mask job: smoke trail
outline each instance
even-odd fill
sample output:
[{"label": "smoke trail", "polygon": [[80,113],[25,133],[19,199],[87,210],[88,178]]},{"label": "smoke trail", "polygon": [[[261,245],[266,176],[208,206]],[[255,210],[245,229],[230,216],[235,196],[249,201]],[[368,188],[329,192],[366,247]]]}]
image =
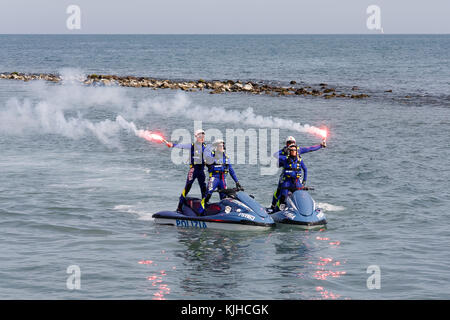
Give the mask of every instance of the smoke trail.
[{"label": "smoke trail", "polygon": [[193,105],[186,95],[182,93],[177,93],[174,99],[169,101],[165,100],[149,99],[139,102],[135,114],[143,115],[151,113],[155,113],[166,116],[181,116],[188,119],[195,120],[200,120],[206,122],[235,123],[239,123],[257,127],[270,128],[288,128],[298,132],[316,134],[324,137],[324,130],[307,124],[303,125],[294,121],[277,117],[257,115],[251,107],[242,111],[238,110],[228,110],[224,108],[212,107],[205,107],[197,105]]},{"label": "smoke trail", "polygon": [[0,133],[7,135],[37,134],[56,134],[76,140],[88,134],[92,134],[102,143],[110,147],[116,148],[120,146],[116,138],[121,127],[117,122],[107,119],[98,122],[94,122],[84,118],[80,115],[71,117],[66,116],[63,109],[59,109],[45,101],[41,101],[36,104],[27,99],[22,102],[15,98],[8,100],[5,108],[0,111]]},{"label": "smoke trail", "polygon": [[[76,69],[66,69],[61,72],[62,84],[49,85],[42,81],[31,83],[27,86],[31,91],[32,97],[23,99],[11,98],[0,109],[0,134],[11,135],[36,134],[56,134],[73,139],[79,139],[84,136],[91,135],[110,148],[120,148],[119,135],[124,129],[130,133],[145,139],[146,130],[139,130],[133,122],[126,121],[124,117],[131,119],[148,119],[156,114],[166,117],[170,116],[215,123],[238,123],[250,126],[269,128],[289,128],[294,131],[312,133],[319,133],[320,129],[315,127],[276,117],[257,115],[251,107],[244,110],[229,110],[218,107],[209,108],[193,104],[185,93],[177,93],[173,99],[161,98],[146,99],[137,103],[126,94],[127,90],[120,87],[91,87],[80,84],[79,80],[85,77],[84,73]],[[97,121],[86,118],[86,114],[90,114],[92,119],[102,117]]]},{"label": "smoke trail", "polygon": [[104,114],[133,108],[132,107],[133,100],[126,96],[121,88],[103,88],[85,87],[76,80],[82,76],[70,70],[62,74],[63,81],[62,85],[49,85],[41,81],[29,84],[28,87],[31,91],[31,97],[22,99],[9,98],[0,110],[0,134],[7,135],[22,135],[55,134],[76,140],[88,135],[92,135],[109,148],[121,148],[118,138],[123,126],[113,119],[105,119],[105,115],[99,122],[86,118],[85,114],[89,114],[95,118],[99,117],[99,110],[105,108]]}]

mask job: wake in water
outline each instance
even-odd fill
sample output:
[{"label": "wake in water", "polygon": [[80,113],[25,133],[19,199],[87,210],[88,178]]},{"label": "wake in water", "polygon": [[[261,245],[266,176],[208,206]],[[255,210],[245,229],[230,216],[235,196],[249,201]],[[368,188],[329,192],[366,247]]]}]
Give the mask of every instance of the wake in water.
[{"label": "wake in water", "polygon": [[137,215],[138,216],[138,220],[149,221],[154,221],[154,220],[153,216],[154,212],[149,212],[144,209],[139,207],[135,205],[117,205],[112,209],[121,212],[125,212]]},{"label": "wake in water", "polygon": [[345,207],[341,206],[338,206],[326,203],[317,203],[317,207],[321,208],[323,211],[330,212],[341,211],[345,210]]}]

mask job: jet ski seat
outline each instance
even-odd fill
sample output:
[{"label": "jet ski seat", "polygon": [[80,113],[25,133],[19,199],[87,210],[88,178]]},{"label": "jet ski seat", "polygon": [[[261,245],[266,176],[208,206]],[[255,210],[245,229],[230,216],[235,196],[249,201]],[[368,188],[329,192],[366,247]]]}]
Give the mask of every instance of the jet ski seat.
[{"label": "jet ski seat", "polygon": [[[201,206],[201,199],[195,198],[186,198],[186,205],[190,208],[198,215],[199,215],[199,210]],[[221,208],[219,204],[215,203],[211,203],[210,205],[209,203],[205,209],[204,215],[213,215],[217,214],[221,212]]]},{"label": "jet ski seat", "polygon": [[222,209],[221,208],[217,203],[211,203],[213,204],[208,204],[205,210],[205,215],[215,215],[221,212]]}]

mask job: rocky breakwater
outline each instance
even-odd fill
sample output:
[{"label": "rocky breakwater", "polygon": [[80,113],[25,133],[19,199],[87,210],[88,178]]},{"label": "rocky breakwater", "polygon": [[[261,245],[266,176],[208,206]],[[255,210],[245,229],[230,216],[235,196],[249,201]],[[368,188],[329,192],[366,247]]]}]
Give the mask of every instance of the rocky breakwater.
[{"label": "rocky breakwater", "polygon": [[27,74],[15,72],[11,72],[13,73],[1,73],[0,75],[0,79],[6,79],[21,80],[26,82],[32,80],[42,80],[54,82],[58,82],[62,80],[61,79],[60,76],[52,74]]},{"label": "rocky breakwater", "polygon": [[[208,81],[202,79],[186,81],[178,81],[166,79],[156,79],[147,77],[104,75],[91,74],[84,79],[80,80],[86,85],[117,86],[157,89],[169,89],[186,91],[190,92],[201,91],[207,91],[211,94],[220,94],[230,92],[239,92],[251,94],[255,94],[275,96],[308,96],[321,97],[327,99],[340,98],[362,99],[370,96],[363,93],[358,94],[345,92],[328,86],[325,82],[317,85],[299,86],[295,80],[290,81],[289,86],[274,85],[262,82],[225,80],[225,81],[216,80]],[[26,81],[35,80],[42,80],[54,82],[59,82],[63,80],[60,75],[50,74],[25,74],[16,72],[0,74],[0,79],[9,79]],[[353,86],[350,91],[356,91],[360,88]]]}]

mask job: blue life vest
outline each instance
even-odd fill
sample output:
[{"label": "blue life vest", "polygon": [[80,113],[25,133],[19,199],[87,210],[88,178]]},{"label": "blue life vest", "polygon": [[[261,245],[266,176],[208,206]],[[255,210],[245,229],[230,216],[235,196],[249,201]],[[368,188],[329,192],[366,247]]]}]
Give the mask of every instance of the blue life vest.
[{"label": "blue life vest", "polygon": [[[217,163],[215,160],[213,164],[208,165],[208,172],[210,173],[210,177],[213,174],[228,174],[229,170],[229,165],[230,161],[228,156],[224,153],[223,156],[222,163]],[[215,151],[214,151],[211,153],[213,158],[214,156],[215,158]]]},{"label": "blue life vest", "polygon": [[204,155],[204,151],[206,147],[206,143],[202,143],[202,149],[200,153],[199,147],[198,143],[196,148],[195,143],[192,143],[191,146],[190,166],[191,167],[195,166],[197,167],[202,166],[200,167],[204,167],[205,163]]},{"label": "blue life vest", "polygon": [[283,171],[282,173],[284,177],[292,179],[297,179],[302,177],[302,170],[301,163],[302,159],[298,154],[296,160],[292,160],[292,158],[288,157],[286,162],[283,167]]}]

